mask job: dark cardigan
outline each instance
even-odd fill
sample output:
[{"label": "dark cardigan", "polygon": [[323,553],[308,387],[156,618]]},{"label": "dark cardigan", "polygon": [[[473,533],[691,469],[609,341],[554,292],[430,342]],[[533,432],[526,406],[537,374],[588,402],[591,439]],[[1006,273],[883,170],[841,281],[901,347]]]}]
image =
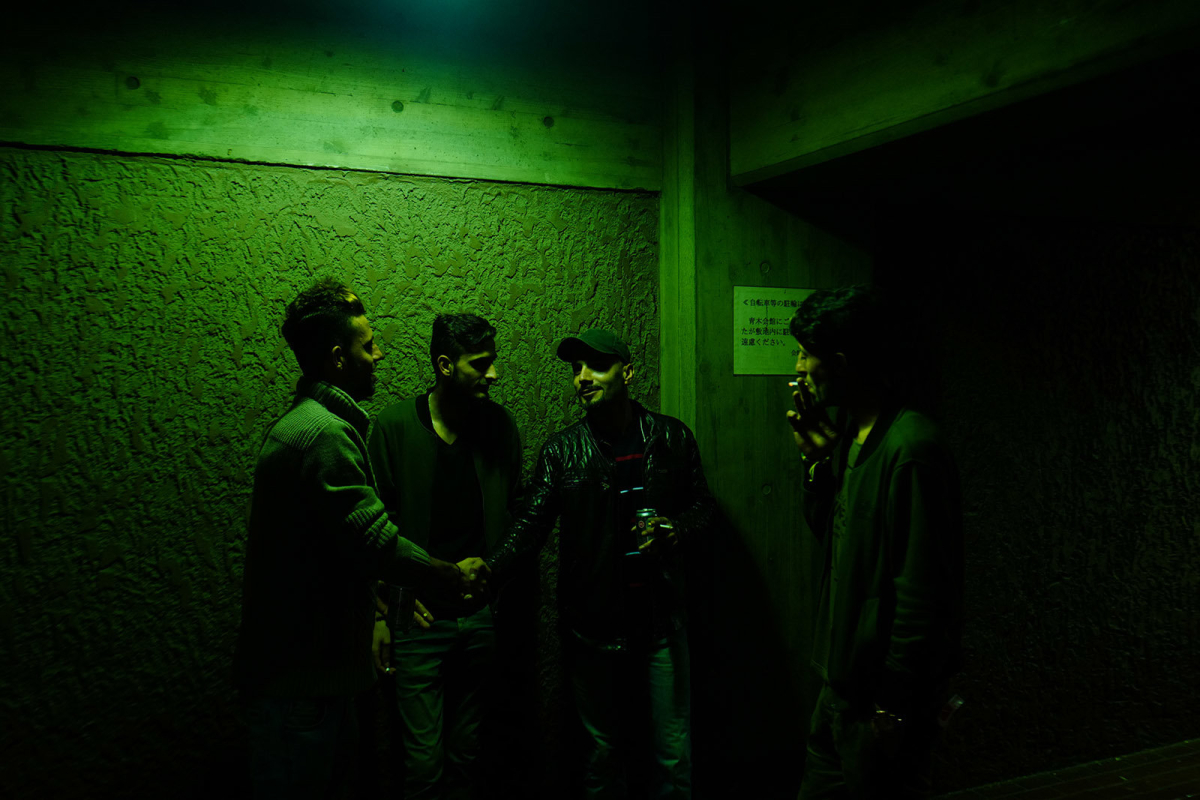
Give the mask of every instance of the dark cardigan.
[{"label": "dark cardigan", "polygon": [[[874,704],[899,712],[937,702],[937,688],[960,668],[963,576],[962,510],[957,469],[933,422],[916,411],[901,409],[882,414],[873,427],[852,470],[845,470],[850,435],[829,463],[820,465],[804,483],[804,508],[810,528],[825,544],[825,568],[816,631],[819,653],[824,636],[829,643],[826,664],[814,664],[835,692],[852,706],[868,709]],[[846,528],[841,542],[833,542],[833,498],[842,491]],[[830,575],[830,551],[838,545],[837,575]]]},{"label": "dark cardigan", "polygon": [[[430,542],[430,500],[434,467],[437,455],[437,434],[421,423],[417,403],[425,403],[426,394],[390,405],[377,418],[369,439],[368,448],[381,496],[390,516],[401,526],[407,538],[424,548]],[[511,506],[518,494],[522,460],[522,449],[518,429],[506,409],[489,401],[480,403],[472,421],[472,429],[461,434],[469,437],[483,501],[485,548],[489,550],[497,545],[509,521]]]}]

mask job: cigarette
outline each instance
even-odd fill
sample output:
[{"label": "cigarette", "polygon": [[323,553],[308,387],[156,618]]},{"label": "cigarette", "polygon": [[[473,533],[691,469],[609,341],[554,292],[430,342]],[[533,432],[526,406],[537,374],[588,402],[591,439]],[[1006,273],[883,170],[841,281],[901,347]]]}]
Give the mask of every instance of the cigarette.
[{"label": "cigarette", "polygon": [[794,389],[798,389],[799,387],[799,382],[795,381],[790,381],[787,385],[792,388]]}]

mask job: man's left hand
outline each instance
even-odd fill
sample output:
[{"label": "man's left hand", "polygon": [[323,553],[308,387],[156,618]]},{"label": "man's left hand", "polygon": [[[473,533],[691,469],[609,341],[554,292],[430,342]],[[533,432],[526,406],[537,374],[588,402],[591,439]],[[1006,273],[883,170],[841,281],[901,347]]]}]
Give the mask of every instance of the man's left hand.
[{"label": "man's left hand", "polygon": [[631,529],[635,534],[639,534],[645,539],[639,546],[639,551],[651,555],[663,554],[672,550],[677,546],[678,536],[671,521],[664,517],[653,517],[646,521],[646,529],[641,533],[636,525]]}]

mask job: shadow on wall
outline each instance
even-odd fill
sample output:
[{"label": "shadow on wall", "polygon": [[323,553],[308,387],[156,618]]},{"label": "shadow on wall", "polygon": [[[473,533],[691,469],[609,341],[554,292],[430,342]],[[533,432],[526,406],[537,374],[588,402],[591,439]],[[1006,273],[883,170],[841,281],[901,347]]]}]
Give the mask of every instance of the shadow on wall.
[{"label": "shadow on wall", "polygon": [[1200,530],[1200,361],[1200,233],[1193,229],[1128,226],[925,212],[916,218],[899,218],[878,261],[883,280],[908,287],[915,301],[944,318],[942,348],[943,424],[959,462],[964,486],[967,567],[965,671],[954,687],[968,702],[955,719],[942,755],[941,789],[956,789],[1138,751],[1197,736],[1200,699],[1193,677],[1200,672]]},{"label": "shadow on wall", "polygon": [[723,797],[794,798],[799,787],[806,735],[816,688],[805,671],[798,675],[791,671],[795,656],[786,652],[778,632],[781,622],[765,584],[766,579],[728,515],[723,510],[715,516],[713,528],[689,550],[689,631],[693,676],[695,792],[696,799]]}]

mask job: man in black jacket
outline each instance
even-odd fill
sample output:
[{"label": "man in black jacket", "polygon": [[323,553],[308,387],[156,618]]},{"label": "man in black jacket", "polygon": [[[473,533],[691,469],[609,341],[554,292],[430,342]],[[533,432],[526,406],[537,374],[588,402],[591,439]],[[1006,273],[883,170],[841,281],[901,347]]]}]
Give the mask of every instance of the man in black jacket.
[{"label": "man in black jacket", "polygon": [[[930,751],[938,732],[937,716],[945,700],[947,681],[959,669],[963,570],[961,503],[957,467],[931,419],[903,403],[894,365],[914,366],[895,354],[912,353],[898,339],[906,329],[877,289],[856,287],[814,292],[800,305],[790,324],[799,346],[794,410],[788,412],[796,443],[807,462],[802,491],[808,525],[825,546],[821,601],[816,620],[813,665],[823,680],[811,725],[800,799],[837,798],[902,800],[929,796]],[[824,409],[836,406],[843,424],[834,423]]]},{"label": "man in black jacket", "polygon": [[591,742],[584,788],[588,797],[621,797],[625,792],[617,745],[621,714],[629,712],[617,689],[621,675],[632,674],[649,689],[654,757],[652,796],[686,798],[691,794],[690,688],[682,564],[677,550],[706,527],[714,511],[694,436],[680,420],[650,412],[629,398],[628,386],[635,373],[627,345],[611,332],[596,328],[561,341],[556,354],[572,366],[575,392],[586,413],[585,419],[553,435],[542,448],[524,504],[505,541],[488,559],[499,581],[543,543],[557,519],[561,522],[559,599],[565,625],[576,706]]},{"label": "man in black jacket", "polygon": [[[489,399],[492,385],[498,380],[496,328],[480,316],[466,313],[437,315],[432,327],[429,355],[436,381],[430,391],[387,407],[377,418],[368,446],[381,497],[390,517],[402,525],[409,539],[436,557],[456,563],[499,543],[506,530],[520,481],[522,450],[518,429],[507,411]],[[497,663],[497,634],[492,607],[484,603],[440,602],[425,597],[400,611],[401,621],[410,625],[397,633],[394,649],[395,687],[405,759],[404,797],[411,799],[482,797],[481,726],[494,689],[493,679],[506,665]],[[506,675],[506,695],[511,691],[511,675]]]}]

